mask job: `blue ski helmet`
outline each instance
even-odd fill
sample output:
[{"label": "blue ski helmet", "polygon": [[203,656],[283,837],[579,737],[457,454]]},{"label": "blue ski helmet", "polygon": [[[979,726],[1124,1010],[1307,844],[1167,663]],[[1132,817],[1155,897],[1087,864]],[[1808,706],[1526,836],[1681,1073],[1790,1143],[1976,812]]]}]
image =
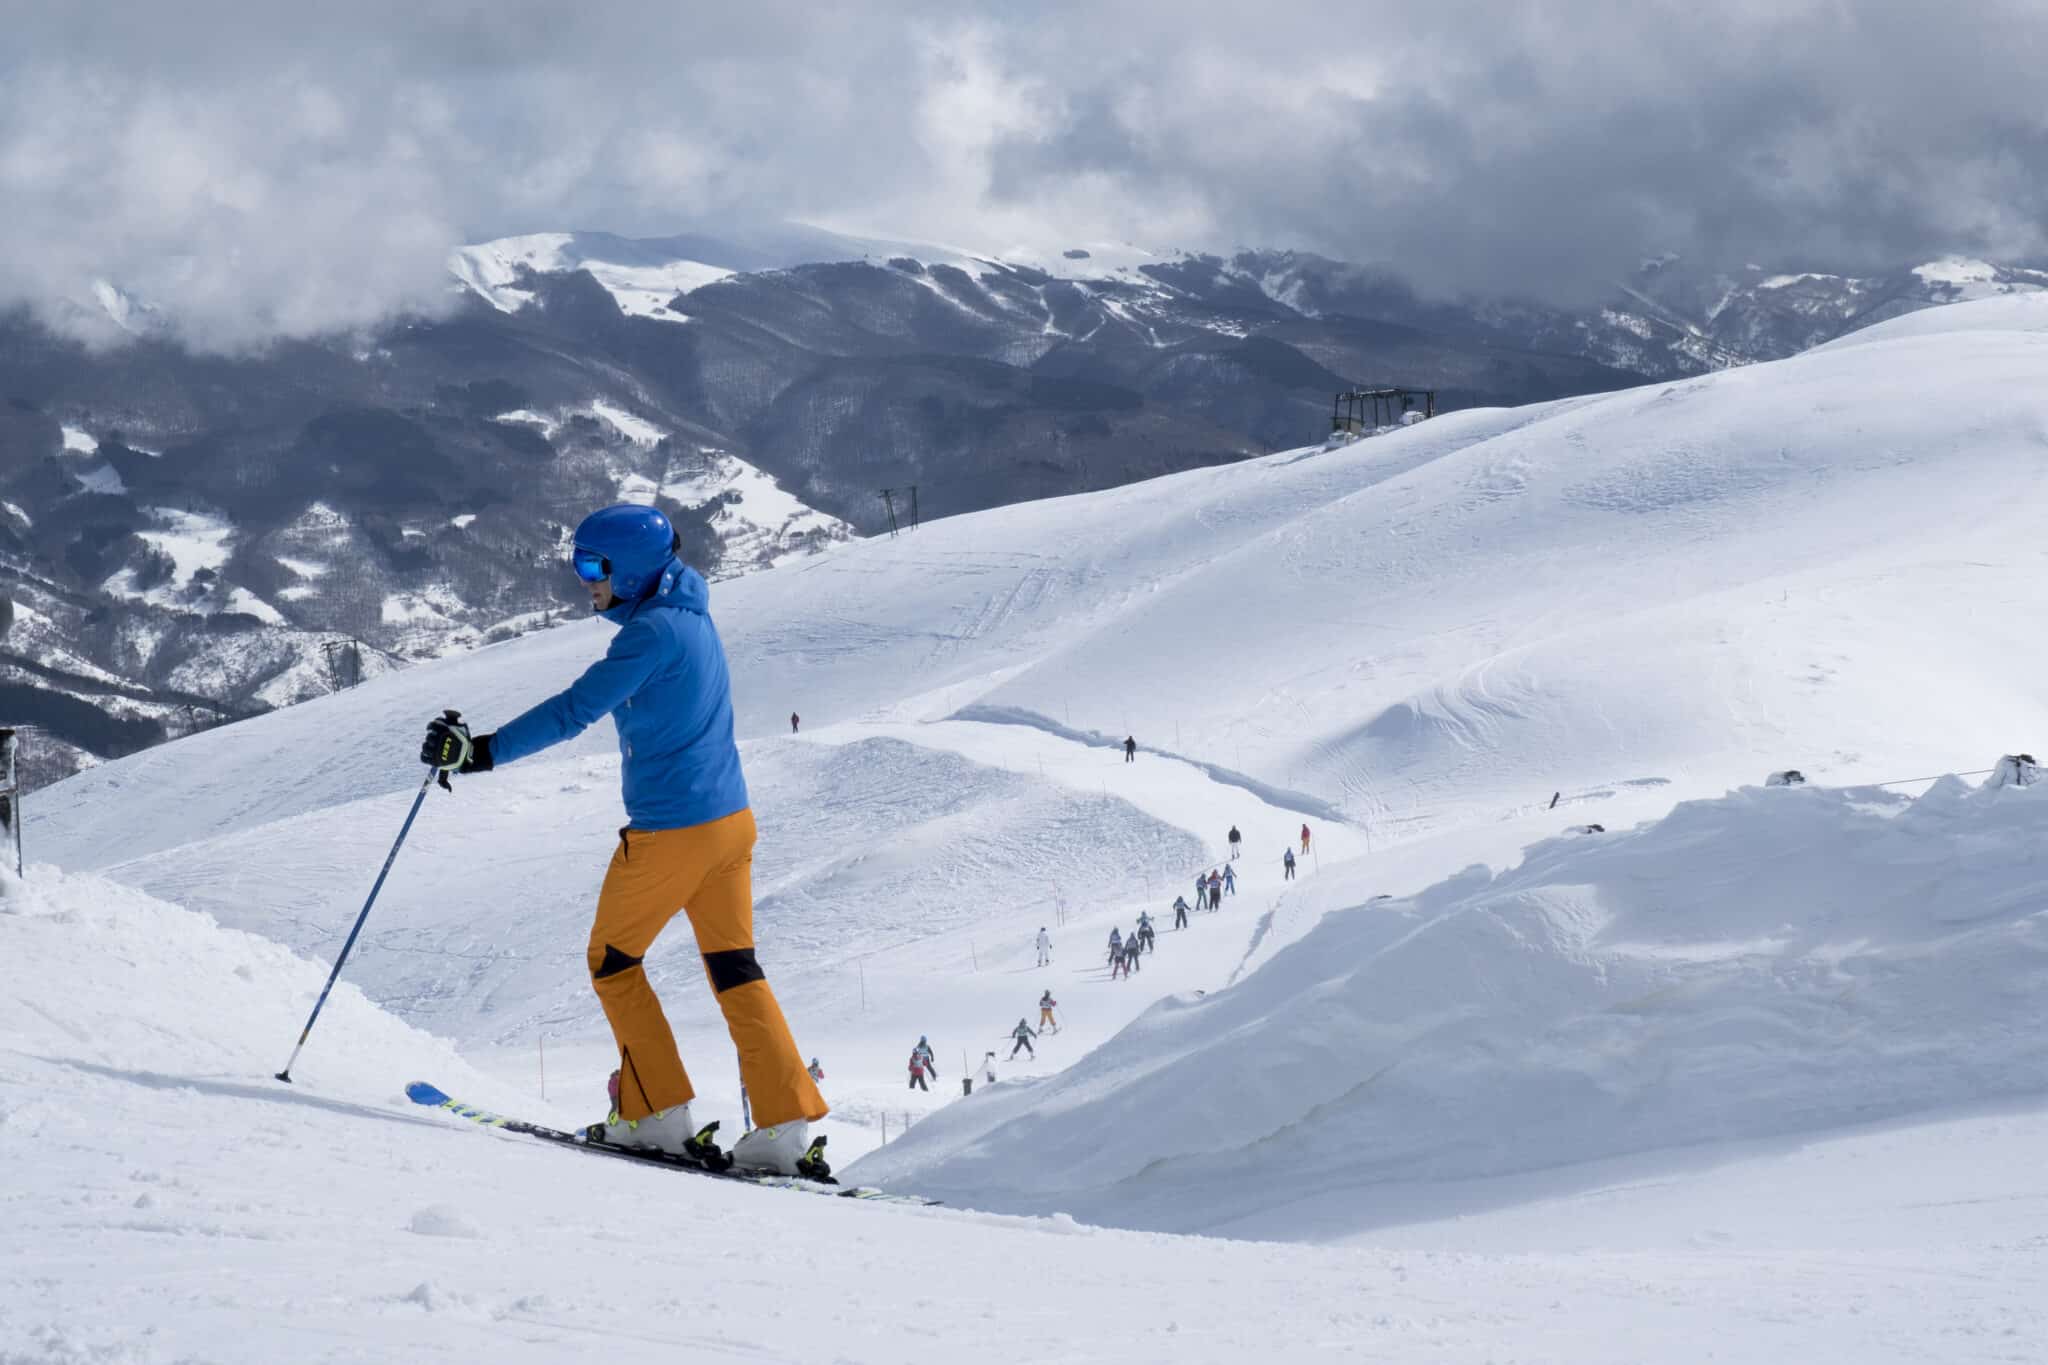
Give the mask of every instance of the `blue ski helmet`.
[{"label": "blue ski helmet", "polygon": [[666,516],[653,506],[621,504],[594,511],[580,523],[575,533],[572,559],[578,576],[588,583],[610,578],[614,598],[631,603],[650,594],[658,582],[676,547],[676,534]]}]

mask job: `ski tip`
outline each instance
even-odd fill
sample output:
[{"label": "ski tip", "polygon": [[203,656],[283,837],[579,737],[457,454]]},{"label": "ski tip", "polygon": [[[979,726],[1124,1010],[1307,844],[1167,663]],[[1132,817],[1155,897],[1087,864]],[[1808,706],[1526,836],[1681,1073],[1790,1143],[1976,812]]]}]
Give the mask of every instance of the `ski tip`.
[{"label": "ski tip", "polygon": [[449,1102],[450,1097],[434,1086],[424,1082],[416,1081],[407,1085],[405,1092],[408,1098],[416,1103],[432,1106],[439,1106]]}]

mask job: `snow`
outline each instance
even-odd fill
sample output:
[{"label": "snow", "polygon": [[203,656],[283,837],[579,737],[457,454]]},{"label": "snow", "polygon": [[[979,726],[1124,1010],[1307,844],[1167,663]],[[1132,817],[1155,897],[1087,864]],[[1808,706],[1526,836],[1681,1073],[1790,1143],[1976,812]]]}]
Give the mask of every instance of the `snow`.
[{"label": "snow", "polygon": [[449,524],[459,529],[466,529],[476,521],[478,515],[474,513],[465,513],[450,518]]},{"label": "snow", "polygon": [[[407,734],[447,705],[486,731],[574,678],[611,636],[589,620],[533,634],[104,764],[28,802],[31,885],[0,908],[0,1163],[34,1177],[10,1195],[0,1282],[0,1355],[543,1359],[579,1354],[870,1360],[1154,1359],[1674,1359],[2025,1360],[2048,1327],[2048,1247],[2038,1234],[2048,1063],[2036,1005],[2048,983],[2047,791],[1942,778],[2037,744],[2048,653],[2020,628],[2046,609],[2033,490],[2048,469],[2048,332],[2015,296],[1905,317],[1793,360],[1531,409],[1458,412],[1380,437],[937,522],[713,586],[761,841],[754,866],[760,958],[835,1109],[823,1125],[843,1173],[949,1197],[939,1211],[854,1206],[591,1162],[414,1111],[397,1093],[416,1074],[487,1106],[566,1124],[594,1119],[611,1053],[582,960],[592,897],[616,840],[618,759],[611,728],[428,797],[289,1090],[272,1081],[323,973],[345,936],[422,780]],[[647,960],[701,1088],[700,1115],[737,1120],[733,1070],[689,935],[673,929]],[[1230,823],[1247,836],[1238,895],[1177,934],[1165,907],[1223,854]],[[1106,980],[1099,947],[1148,907],[1167,932],[1135,978]],[[1012,1063],[1002,1035],[1050,987],[1064,1028]],[[935,1091],[906,1091],[902,1060],[919,1033],[939,1048]],[[997,1083],[960,1097],[960,1068],[999,1046]],[[1315,837],[1293,883],[1277,863],[1305,820]],[[1908,383],[1941,391],[1941,405],[1870,405]],[[1033,966],[1039,925],[1056,940],[1052,967]]]},{"label": "snow", "polygon": [[117,596],[184,611],[195,609],[190,596],[204,585],[195,582],[195,575],[204,570],[218,571],[233,553],[228,543],[235,533],[233,524],[217,515],[176,508],[151,507],[142,509],[154,524],[135,532],[145,543],[169,556],[175,568],[169,581],[144,591],[135,588],[133,571],[124,567],[104,582],[102,590]]},{"label": "snow", "polygon": [[587,270],[612,296],[627,315],[683,323],[687,317],[668,308],[671,299],[734,273],[728,269],[683,258],[654,264],[610,262],[588,253],[573,233],[542,233],[504,238],[461,247],[450,257],[450,269],[457,279],[502,311],[513,312],[533,301],[531,292],[515,287],[521,267],[539,272]]},{"label": "snow", "polygon": [[10,501],[0,501],[0,506],[19,520],[25,525],[33,526],[33,519],[29,513],[18,504]]},{"label": "snow", "polygon": [[128,489],[117,471],[112,465],[101,465],[75,475],[79,483],[87,491],[101,494],[124,495]]},{"label": "snow", "polygon": [[155,528],[138,531],[138,536],[171,558],[176,567],[174,582],[184,585],[201,569],[217,570],[225,564],[231,552],[226,542],[233,534],[233,525],[221,517],[181,509],[157,507],[145,510],[159,523]]},{"label": "snow", "polygon": [[247,588],[235,587],[228,595],[225,611],[251,615],[269,625],[288,625],[287,619],[273,607]]},{"label": "snow", "polygon": [[447,585],[434,585],[424,588],[386,595],[381,603],[380,618],[386,625],[451,625],[458,619],[464,605],[458,595]]},{"label": "snow", "polygon": [[94,454],[98,449],[98,441],[88,433],[76,427],[66,425],[61,428],[63,441],[63,449],[69,453]]},{"label": "snow", "polygon": [[1927,283],[1959,286],[1989,282],[1995,278],[1995,268],[1984,262],[1962,257],[1950,256],[1915,267],[1912,273]]},{"label": "snow", "polygon": [[573,238],[567,233],[541,233],[509,237],[459,248],[450,257],[449,268],[456,278],[501,311],[514,312],[532,300],[532,293],[513,287],[521,268],[544,272],[567,268],[561,264],[563,250]]},{"label": "snow", "polygon": [[768,566],[850,540],[857,534],[851,525],[814,508],[782,488],[775,478],[742,458],[704,448],[684,476],[659,486],[639,475],[620,481],[620,498],[630,501],[650,501],[659,492],[692,506],[715,500],[723,502],[714,519],[723,548],[723,563],[741,572]]},{"label": "snow", "polygon": [[1757,288],[1775,290],[1810,281],[1835,281],[1844,278],[1837,275],[1813,272],[1804,272],[1793,274],[1780,274],[1771,276],[1758,282]]},{"label": "snow", "polygon": [[623,312],[629,315],[673,322],[687,322],[687,316],[670,308],[672,299],[734,273],[728,270],[694,261],[680,260],[657,266],[628,266],[586,260],[581,264],[613,297]]},{"label": "snow", "polygon": [[[1318,1241],[1388,1221],[1387,1200],[1333,1197],[1343,1190],[1399,1189],[1405,1208],[1430,1207],[1429,1186],[1498,1178],[1607,1156],[1757,1138],[2048,1091],[2048,1038],[2003,1024],[2048,985],[2048,870],[2037,870],[2048,787],[1970,790],[1949,777],[1915,801],[1876,789],[1750,788],[1717,800],[1689,802],[1635,831],[1538,843],[1512,872],[1462,874],[1397,903],[1358,899],[1264,961],[1229,992],[1160,1002],[1110,1043],[1052,1080],[947,1111],[855,1167],[854,1176],[1012,1213],[1085,1208],[1101,1222],[1159,1230]],[[1155,1130],[1144,1144],[1099,1144],[1098,1133]],[[1232,1102],[1219,1111],[1211,1095],[1222,1079]],[[1334,1150],[1348,1152],[1341,1177],[1327,1170]],[[1306,1208],[1298,1190],[1322,1186]]]},{"label": "snow", "polygon": [[651,423],[619,407],[601,400],[593,400],[589,406],[591,413],[614,428],[623,436],[637,444],[651,446],[657,444],[666,433]]},{"label": "snow", "polygon": [[525,409],[519,409],[500,414],[493,421],[532,425],[541,429],[543,435],[551,437],[560,425],[559,421]]},{"label": "snow", "polygon": [[1975,344],[1997,333],[2048,333],[2048,291],[2017,291],[1968,304],[1927,308],[1876,323],[1815,348],[1820,351],[1834,351],[1881,342],[1904,341],[1920,342],[1930,338],[1957,336],[1960,344]]}]

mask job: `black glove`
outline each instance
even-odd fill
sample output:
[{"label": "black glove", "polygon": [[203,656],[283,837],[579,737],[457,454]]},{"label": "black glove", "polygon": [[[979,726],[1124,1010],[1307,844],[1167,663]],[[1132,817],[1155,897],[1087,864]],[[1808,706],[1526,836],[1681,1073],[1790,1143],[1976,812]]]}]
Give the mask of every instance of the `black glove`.
[{"label": "black glove", "polygon": [[422,762],[441,771],[442,783],[446,787],[446,774],[452,771],[464,774],[489,770],[494,766],[491,751],[492,733],[472,737],[467,725],[460,720],[459,712],[451,710],[429,723],[420,754]]}]

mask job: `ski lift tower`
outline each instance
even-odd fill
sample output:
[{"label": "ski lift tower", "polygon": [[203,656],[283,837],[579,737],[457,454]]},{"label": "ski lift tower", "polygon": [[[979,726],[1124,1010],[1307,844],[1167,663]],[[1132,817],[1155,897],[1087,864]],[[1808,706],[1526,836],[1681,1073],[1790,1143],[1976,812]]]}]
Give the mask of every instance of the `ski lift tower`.
[{"label": "ski lift tower", "polygon": [[1350,435],[1370,435],[1383,427],[1434,417],[1436,394],[1434,390],[1394,386],[1381,388],[1360,388],[1338,393],[1333,404],[1332,432]]}]

